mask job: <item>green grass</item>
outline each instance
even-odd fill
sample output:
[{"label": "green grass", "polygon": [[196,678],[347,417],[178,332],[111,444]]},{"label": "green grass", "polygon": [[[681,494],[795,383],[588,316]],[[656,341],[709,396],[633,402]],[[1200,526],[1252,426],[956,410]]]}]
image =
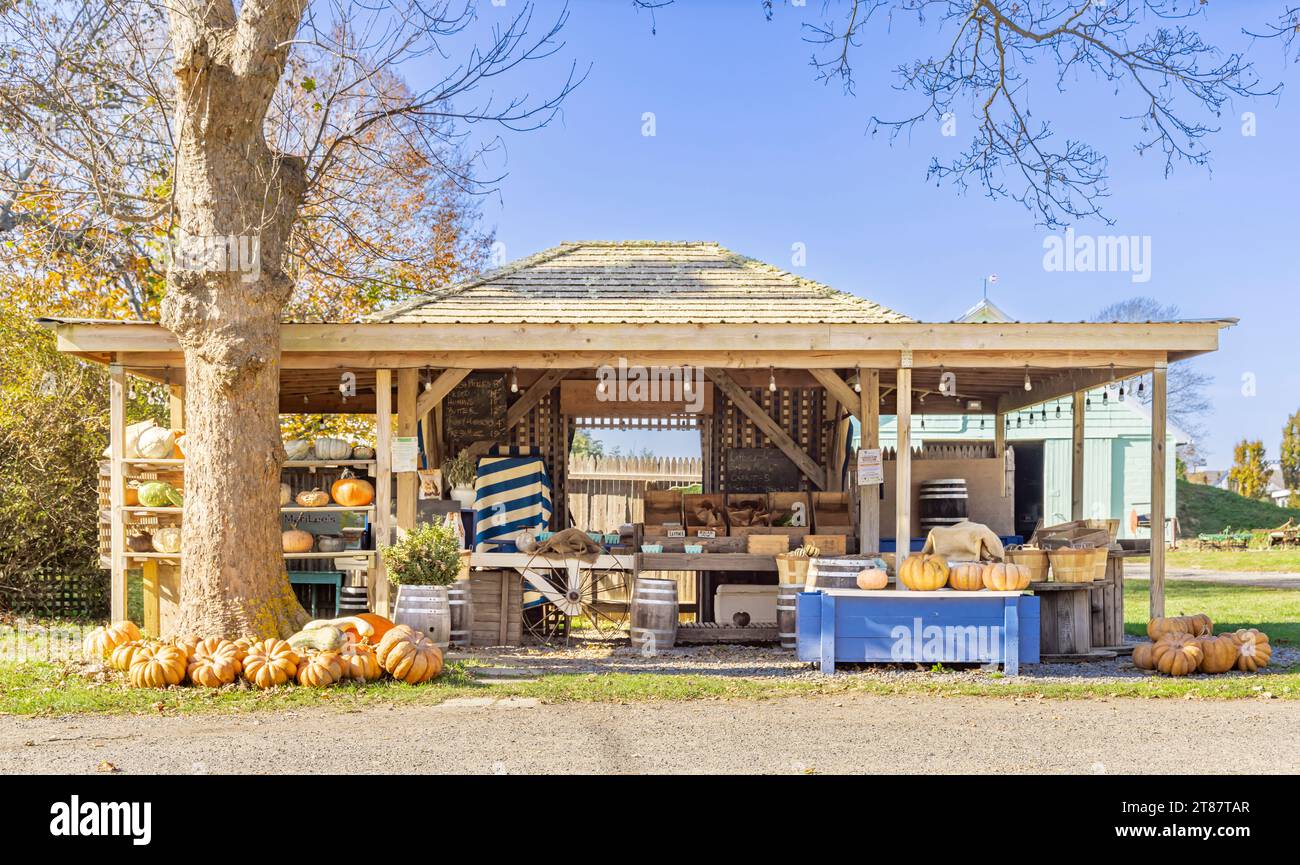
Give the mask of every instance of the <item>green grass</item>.
[{"label": "green grass", "polygon": [[[1216,632],[1251,627],[1256,627],[1268,634],[1272,643],[1293,646],[1300,644],[1300,590],[1260,588],[1234,585],[1173,580],[1166,583],[1166,615],[1205,613],[1214,621]],[[1131,634],[1145,636],[1149,607],[1148,581],[1129,578],[1125,580],[1125,630]]]},{"label": "green grass", "polygon": [[1270,502],[1248,499],[1230,491],[1180,480],[1177,483],[1177,514],[1183,534],[1194,538],[1197,534],[1219,532],[1229,527],[1236,529],[1264,529],[1278,526],[1293,518],[1300,522],[1300,509],[1280,508]]},{"label": "green grass", "polygon": [[[1171,550],[1166,553],[1167,568],[1191,568],[1230,573],[1300,573],[1300,549],[1238,550],[1198,550],[1185,547],[1178,550]],[[1137,563],[1147,563],[1149,559],[1142,557],[1128,560]]]}]

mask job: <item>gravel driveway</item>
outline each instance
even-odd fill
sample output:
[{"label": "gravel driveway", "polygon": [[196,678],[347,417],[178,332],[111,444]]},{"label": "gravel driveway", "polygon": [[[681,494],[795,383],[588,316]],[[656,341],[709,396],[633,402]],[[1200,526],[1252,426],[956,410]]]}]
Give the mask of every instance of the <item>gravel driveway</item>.
[{"label": "gravel driveway", "polygon": [[95,773],[104,761],[127,773],[325,772],[440,773],[840,773],[844,772],[1103,773],[1300,773],[1300,703],[1289,701],[1076,700],[1070,701],[853,695],[794,699],[626,704],[541,704],[531,700],[486,697],[454,700],[434,707],[375,708],[349,712],[325,709],[251,716],[0,718],[0,765],[6,773]]}]

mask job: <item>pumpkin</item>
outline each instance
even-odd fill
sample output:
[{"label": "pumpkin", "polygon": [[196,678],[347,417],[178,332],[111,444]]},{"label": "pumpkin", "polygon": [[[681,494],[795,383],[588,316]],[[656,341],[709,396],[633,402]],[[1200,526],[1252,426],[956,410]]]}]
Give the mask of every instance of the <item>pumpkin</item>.
[{"label": "pumpkin", "polygon": [[948,583],[953,589],[963,591],[977,591],[984,588],[983,576],[984,568],[977,562],[961,562],[950,566]]},{"label": "pumpkin", "polygon": [[1260,668],[1268,666],[1271,659],[1271,646],[1267,635],[1256,629],[1240,629],[1227,635],[1234,641],[1238,650],[1238,656],[1235,667],[1242,672],[1257,672]]},{"label": "pumpkin", "polygon": [[349,470],[344,470],[341,474],[340,478],[331,485],[330,494],[336,503],[348,507],[364,507],[369,505],[374,501],[375,491],[373,485],[369,482],[357,476]]},{"label": "pumpkin", "polygon": [[1154,651],[1154,642],[1143,642],[1138,644],[1134,648],[1132,658],[1134,664],[1137,668],[1145,670],[1151,670],[1155,669]]},{"label": "pumpkin", "polygon": [[[378,637],[375,632],[375,625],[359,616],[350,616],[329,620],[312,620],[302,627],[303,631],[330,626],[337,628],[347,634],[355,635],[358,639],[364,637],[373,637],[377,641]],[[393,626],[389,622],[389,627]]]},{"label": "pumpkin", "polygon": [[340,654],[332,652],[316,652],[308,655],[298,668],[297,675],[297,680],[300,685],[312,687],[325,687],[333,684],[342,679],[346,671],[346,666]]},{"label": "pumpkin", "polygon": [[1203,658],[1203,652],[1197,638],[1184,633],[1172,633],[1164,636],[1155,642],[1153,650],[1153,658],[1157,668],[1160,672],[1173,676],[1184,676],[1196,671]]},{"label": "pumpkin", "polygon": [[132,686],[138,688],[160,688],[180,684],[185,676],[187,664],[184,650],[171,645],[159,644],[160,645],[143,647],[137,654],[129,670],[129,681]]},{"label": "pumpkin", "polygon": [[406,625],[397,625],[388,631],[378,645],[376,655],[380,666],[396,679],[412,685],[421,684],[438,675],[443,667],[443,654],[429,638]]},{"label": "pumpkin", "polygon": [[150,481],[139,486],[137,494],[140,504],[145,507],[181,507],[183,503],[183,495],[171,484],[164,481]]},{"label": "pumpkin", "polygon": [[985,586],[994,591],[1020,591],[1025,589],[1029,586],[1031,579],[1030,569],[1026,566],[1017,564],[997,562],[984,565],[982,579]]},{"label": "pumpkin", "polygon": [[172,431],[158,426],[154,426],[142,431],[137,441],[136,450],[140,457],[144,459],[168,459],[173,457],[175,446],[175,436]]},{"label": "pumpkin", "polygon": [[280,488],[280,506],[283,507],[288,506],[293,500],[293,495],[291,486],[287,483],[281,481]]},{"label": "pumpkin", "polygon": [[241,649],[233,642],[214,637],[199,641],[196,645],[187,668],[187,676],[193,684],[205,687],[214,688],[233,683],[242,671]]},{"label": "pumpkin", "polygon": [[330,503],[330,498],[329,494],[319,489],[313,489],[311,490],[305,490],[297,494],[295,501],[299,506],[309,508],[323,507]]},{"label": "pumpkin", "polygon": [[181,550],[181,528],[177,526],[167,526],[154,529],[151,536],[151,544],[154,550],[160,553],[171,554],[179,554]]},{"label": "pumpkin", "polygon": [[343,631],[339,628],[331,625],[326,625],[316,628],[306,628],[292,635],[288,640],[289,645],[299,652],[304,653],[308,651],[327,652],[336,652],[340,650],[346,645],[347,641]]},{"label": "pumpkin", "polygon": [[361,613],[349,618],[359,619],[370,625],[373,631],[370,637],[371,642],[377,644],[388,631],[395,627],[394,622],[382,616],[372,613]]},{"label": "pumpkin", "polygon": [[282,532],[282,549],[284,553],[302,553],[311,552],[315,541],[314,536],[309,532],[296,528],[292,528]]},{"label": "pumpkin", "polygon": [[885,570],[877,568],[868,568],[860,571],[856,578],[856,583],[859,588],[865,590],[877,590],[886,588],[888,584],[888,575]]},{"label": "pumpkin", "polygon": [[124,489],[123,504],[128,507],[136,507],[140,505],[139,496],[139,489],[140,483],[137,481],[128,481]]},{"label": "pumpkin", "polygon": [[291,440],[283,443],[283,446],[286,458],[290,461],[300,461],[308,459],[311,449],[311,443],[304,440]]},{"label": "pumpkin", "polygon": [[246,680],[257,687],[264,689],[284,684],[296,675],[300,661],[299,656],[287,642],[273,638],[251,644],[243,661],[243,675]]},{"label": "pumpkin", "polygon": [[83,638],[83,654],[89,660],[101,661],[110,656],[114,649],[125,643],[141,640],[141,634],[137,626],[129,620],[121,620],[105,626],[96,627]]},{"label": "pumpkin", "polygon": [[352,450],[352,444],[343,439],[328,437],[316,438],[313,447],[318,460],[344,460],[350,457]]},{"label": "pumpkin", "polygon": [[343,677],[354,681],[365,682],[377,680],[382,674],[374,648],[368,644],[351,642],[340,654],[344,665]]},{"label": "pumpkin", "polygon": [[1147,627],[1148,636],[1153,640],[1157,640],[1163,635],[1173,633],[1185,633],[1194,636],[1207,636],[1212,634],[1213,623],[1207,615],[1197,614],[1198,615],[1156,618],[1150,620]]},{"label": "pumpkin", "polygon": [[1218,674],[1226,672],[1236,665],[1239,656],[1238,643],[1230,636],[1225,634],[1217,636],[1207,636],[1197,638],[1203,656],[1198,668],[1199,672],[1209,674]]},{"label": "pumpkin", "polygon": [[908,589],[915,591],[933,591],[944,587],[948,580],[948,566],[946,560],[936,555],[912,555],[907,557],[898,569],[898,577]]},{"label": "pumpkin", "polygon": [[142,640],[133,640],[114,647],[110,656],[110,666],[115,670],[122,672],[128,672],[139,651],[149,645]]},{"label": "pumpkin", "polygon": [[174,635],[167,643],[185,652],[187,663],[192,660],[199,645],[203,641],[200,637],[194,634]]},{"label": "pumpkin", "polygon": [[191,662],[206,658],[221,658],[231,661],[236,667],[236,674],[242,671],[242,661],[247,652],[246,648],[232,641],[217,637],[211,637],[198,641],[190,655]]},{"label": "pumpkin", "polygon": [[185,442],[186,430],[175,430],[174,448],[173,457],[179,459],[185,459]]},{"label": "pumpkin", "polygon": [[369,461],[374,459],[376,454],[375,449],[368,445],[358,445],[353,447],[351,455],[352,459]]}]

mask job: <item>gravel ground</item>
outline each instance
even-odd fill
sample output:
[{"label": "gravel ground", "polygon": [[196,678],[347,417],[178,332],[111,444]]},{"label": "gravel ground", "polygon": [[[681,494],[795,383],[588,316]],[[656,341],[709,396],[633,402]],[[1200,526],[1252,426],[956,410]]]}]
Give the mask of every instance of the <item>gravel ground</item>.
[{"label": "gravel ground", "polygon": [[1289,701],[1199,702],[1193,708],[1180,701],[1116,699],[1066,701],[854,695],[757,701],[706,701],[636,704],[544,704],[522,699],[465,698],[429,707],[376,708],[347,712],[319,709],[254,716],[0,718],[0,765],[5,773],[323,773],[795,773],[1300,773],[1299,703]]}]

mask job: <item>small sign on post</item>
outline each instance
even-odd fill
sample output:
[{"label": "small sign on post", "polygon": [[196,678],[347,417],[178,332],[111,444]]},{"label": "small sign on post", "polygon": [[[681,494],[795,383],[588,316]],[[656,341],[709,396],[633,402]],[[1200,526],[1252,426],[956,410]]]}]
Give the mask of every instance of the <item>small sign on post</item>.
[{"label": "small sign on post", "polygon": [[391,469],[392,473],[413,472],[418,471],[419,441],[418,437],[393,437],[391,445]]},{"label": "small sign on post", "polygon": [[878,485],[882,484],[884,480],[882,453],[880,448],[863,448],[858,450],[857,467],[857,482],[858,486]]}]

